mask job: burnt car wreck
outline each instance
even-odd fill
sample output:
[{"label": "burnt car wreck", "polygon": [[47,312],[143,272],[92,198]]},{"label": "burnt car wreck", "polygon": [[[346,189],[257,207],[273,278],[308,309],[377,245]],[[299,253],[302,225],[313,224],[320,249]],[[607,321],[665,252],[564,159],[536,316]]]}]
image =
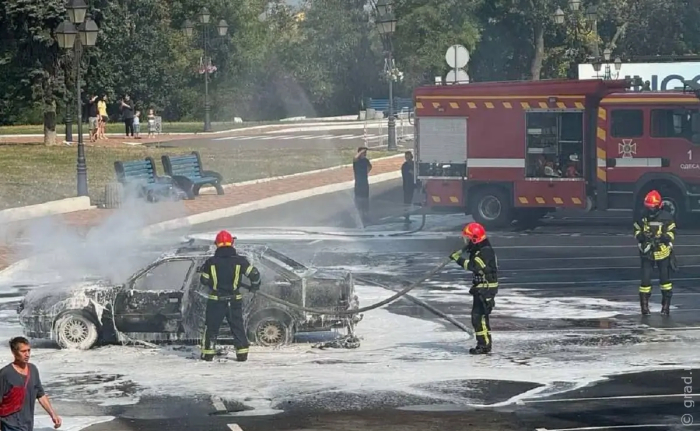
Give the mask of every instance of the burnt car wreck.
[{"label": "burnt car wreck", "polygon": [[[138,340],[153,343],[173,343],[192,344],[199,343],[203,335],[207,288],[200,283],[198,269],[215,250],[212,245],[196,245],[191,242],[162,255],[149,265],[133,274],[125,283],[116,285],[97,279],[85,280],[78,284],[54,289],[38,289],[27,294],[18,307],[19,319],[26,335],[33,338],[54,340],[61,348],[88,349],[96,345]],[[262,276],[261,291],[294,304],[324,310],[350,310],[359,308],[352,273],[344,271],[322,271],[308,267],[264,245],[237,245],[238,253],[246,256],[259,270]],[[346,331],[346,335],[352,335],[356,324],[362,319],[356,315],[312,314],[281,305],[249,292],[243,287],[244,316],[250,342],[257,345],[276,346],[292,343],[297,332]],[[222,345],[232,342],[227,325],[222,325],[217,342]]]}]

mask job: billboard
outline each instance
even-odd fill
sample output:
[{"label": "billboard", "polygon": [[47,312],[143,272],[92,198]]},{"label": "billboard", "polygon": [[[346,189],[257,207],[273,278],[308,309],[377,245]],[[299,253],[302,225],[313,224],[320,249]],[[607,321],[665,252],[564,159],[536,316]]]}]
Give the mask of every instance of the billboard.
[{"label": "billboard", "polygon": [[[620,79],[639,77],[644,81],[649,81],[651,85],[651,90],[672,90],[679,87],[683,88],[683,80],[689,80],[700,83],[700,62],[676,62],[672,63],[623,63],[618,76],[613,63],[610,64],[610,68],[612,77]],[[602,78],[605,72],[605,64],[602,64],[600,72],[595,72],[592,64],[578,64],[579,79],[591,79]]]}]

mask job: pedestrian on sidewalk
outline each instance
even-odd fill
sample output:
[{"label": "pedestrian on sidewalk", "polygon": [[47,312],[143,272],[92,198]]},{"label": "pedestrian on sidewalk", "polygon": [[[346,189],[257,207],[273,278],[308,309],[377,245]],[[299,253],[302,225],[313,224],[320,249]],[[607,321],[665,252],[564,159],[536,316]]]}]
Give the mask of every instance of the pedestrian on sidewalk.
[{"label": "pedestrian on sidewalk", "polygon": [[405,224],[410,224],[410,219],[409,212],[413,202],[413,199],[416,186],[414,174],[414,166],[413,155],[411,151],[405,151],[405,161],[401,168],[403,184],[403,201],[405,208]]},{"label": "pedestrian on sidewalk", "polygon": [[363,226],[367,224],[369,220],[369,182],[368,177],[373,166],[367,157],[367,147],[359,147],[356,155],[353,161],[353,167],[355,183],[354,186],[355,204],[360,216]]},{"label": "pedestrian on sidewalk", "polygon": [[61,426],[62,420],[54,411],[42,385],[38,369],[35,365],[29,363],[31,348],[28,340],[23,337],[15,337],[10,342],[10,347],[14,358],[13,362],[0,369],[0,393],[2,397],[0,404],[0,431],[33,431],[34,425],[34,415],[35,401],[38,400],[43,409],[48,413],[52,420],[56,429]]},{"label": "pedestrian on sidewalk", "polygon": [[122,112],[122,116],[125,126],[126,137],[134,137],[134,130],[133,126],[134,122],[134,104],[131,100],[129,95],[125,95],[120,104],[120,108]]},{"label": "pedestrian on sidewalk", "polygon": [[97,139],[107,139],[106,134],[106,125],[109,119],[107,111],[107,99],[108,101],[107,95],[103,95],[101,99],[97,104],[99,119],[99,126],[98,135]]}]

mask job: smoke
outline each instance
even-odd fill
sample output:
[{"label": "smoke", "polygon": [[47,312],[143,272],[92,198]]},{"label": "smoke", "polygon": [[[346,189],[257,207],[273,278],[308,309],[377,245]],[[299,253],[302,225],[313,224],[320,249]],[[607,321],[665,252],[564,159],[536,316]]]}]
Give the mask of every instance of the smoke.
[{"label": "smoke", "polygon": [[[30,278],[45,277],[57,281],[75,281],[90,277],[100,277],[115,283],[123,282],[133,273],[147,264],[167,247],[178,242],[177,237],[163,233],[155,240],[144,236],[143,231],[149,224],[185,216],[187,211],[182,201],[176,202],[151,203],[137,197],[135,193],[126,193],[120,208],[113,210],[96,209],[84,214],[86,217],[105,218],[90,227],[83,226],[79,223],[69,221],[75,219],[76,214],[69,214],[65,217],[49,217],[30,222],[24,230],[19,254],[20,258],[31,259],[31,264],[19,275]],[[92,220],[82,219],[88,223]]]}]

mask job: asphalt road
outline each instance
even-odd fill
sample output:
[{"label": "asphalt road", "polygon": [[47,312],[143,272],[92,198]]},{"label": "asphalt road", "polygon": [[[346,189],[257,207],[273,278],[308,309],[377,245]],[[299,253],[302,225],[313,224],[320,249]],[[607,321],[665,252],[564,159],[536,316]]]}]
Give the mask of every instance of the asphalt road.
[{"label": "asphalt road", "polygon": [[[499,295],[507,295],[515,288],[526,291],[526,296],[535,300],[531,308],[541,315],[522,317],[497,304],[492,320],[495,359],[510,355],[525,367],[537,367],[538,348],[547,358],[556,358],[560,348],[562,361],[578,346],[589,349],[597,345],[601,355],[590,355],[591,367],[605,360],[606,346],[648,346],[649,350],[668,349],[670,357],[677,343],[696,343],[700,320],[700,230],[680,230],[676,246],[681,268],[674,276],[674,308],[669,319],[659,315],[660,293],[655,286],[651,316],[643,317],[634,313],[608,313],[607,317],[580,319],[557,315],[571,298],[589,298],[593,309],[597,300],[636,305],[639,263],[626,214],[600,215],[561,214],[533,229],[514,228],[489,233],[499,258],[501,287]],[[668,430],[689,428],[698,414],[692,376],[698,374],[697,367],[690,369],[669,359],[660,370],[611,376],[608,380],[548,397],[525,399],[513,405],[480,410],[395,396],[393,400],[374,407],[360,395],[338,393],[336,402],[327,401],[332,407],[320,406],[301,399],[288,405],[284,414],[269,416],[238,416],[234,413],[216,414],[207,400],[156,399],[142,401],[143,405],[121,407],[116,421],[93,426],[88,431],[159,430],[166,427],[174,431],[194,429],[238,430],[233,424],[246,431],[281,430],[461,430],[475,427],[481,430],[599,430],[607,429]],[[460,224],[452,218],[442,226],[434,224],[435,237],[345,241],[317,240],[271,243],[275,248],[318,266],[336,266],[366,268],[366,277],[385,283],[414,279],[434,266],[460,245],[456,237]],[[198,233],[225,228],[305,226],[355,227],[349,193],[339,193],[289,204],[198,227]],[[441,301],[437,292],[449,283],[465,283],[467,279],[459,269],[451,269],[436,277],[430,286],[417,289],[414,295],[469,325],[470,297],[450,302]],[[457,396],[463,390],[487,404],[501,402],[532,387],[516,381],[482,381],[452,382],[450,389]],[[396,182],[373,187],[373,207],[378,221],[400,211],[400,191]],[[499,353],[499,336],[509,333],[531,334],[532,345],[522,345],[523,353]],[[406,301],[398,301],[387,308],[392,312],[442,322],[441,319]],[[464,345],[435,345],[435,349],[464,354],[465,367],[470,361]],[[393,276],[381,276],[371,270],[380,266],[393,270]],[[557,344],[536,341],[538,336],[558,339]],[[350,411],[330,412],[346,405]]]},{"label": "asphalt road", "polygon": [[[301,124],[290,124],[289,127],[279,128],[243,130],[234,131],[223,134],[198,136],[191,139],[185,139],[168,142],[166,146],[181,147],[224,148],[281,148],[298,149],[321,148],[350,148],[364,145],[366,137],[369,148],[386,146],[387,133],[387,127],[385,123],[380,127],[377,122],[367,123],[366,136],[364,123],[359,121],[354,123],[311,126],[305,126]],[[399,144],[406,145],[412,149],[413,127],[405,120],[403,126],[398,122],[396,131]],[[404,143],[404,137],[408,142]]]}]

